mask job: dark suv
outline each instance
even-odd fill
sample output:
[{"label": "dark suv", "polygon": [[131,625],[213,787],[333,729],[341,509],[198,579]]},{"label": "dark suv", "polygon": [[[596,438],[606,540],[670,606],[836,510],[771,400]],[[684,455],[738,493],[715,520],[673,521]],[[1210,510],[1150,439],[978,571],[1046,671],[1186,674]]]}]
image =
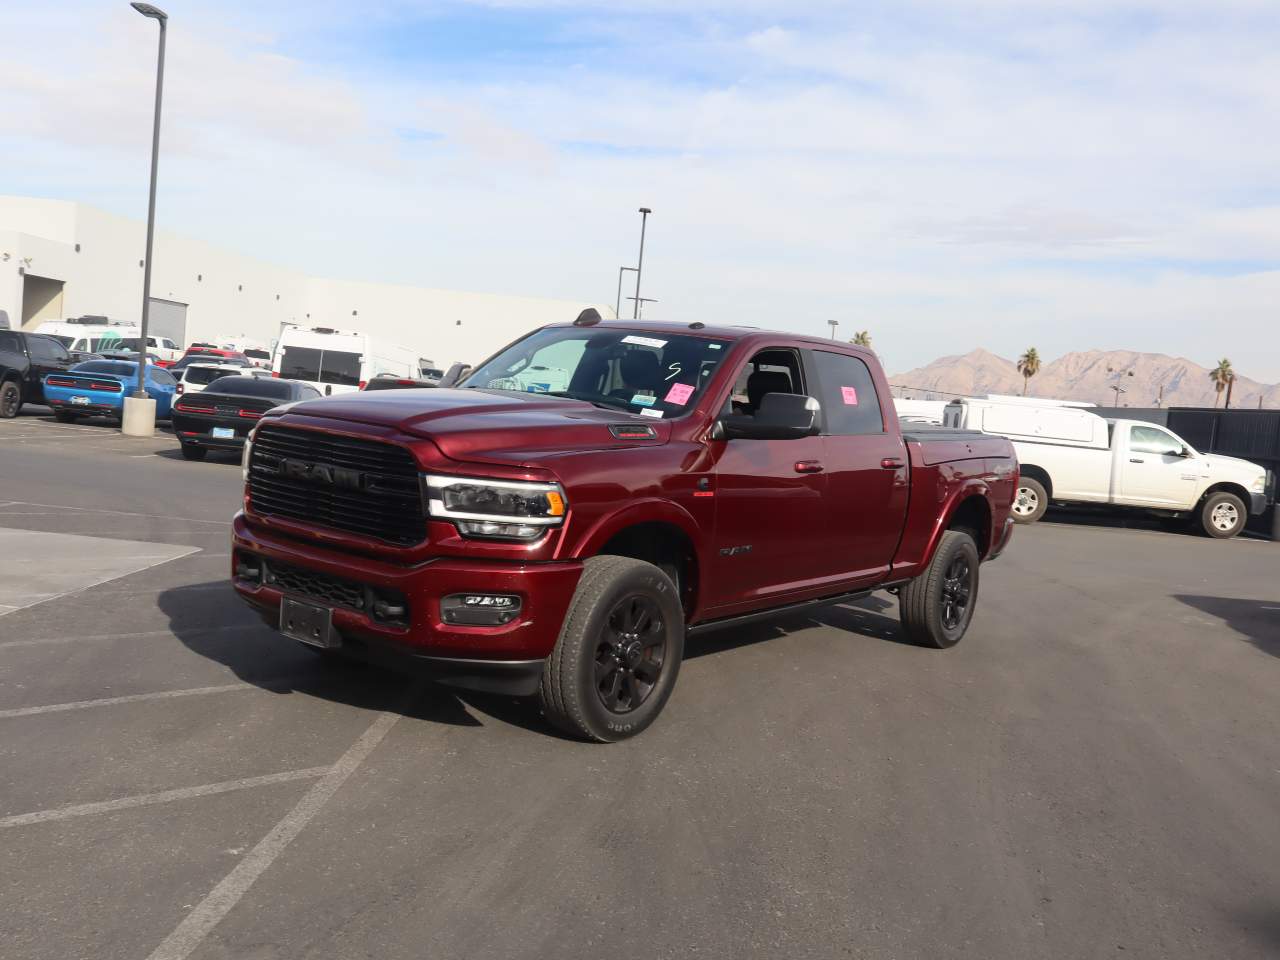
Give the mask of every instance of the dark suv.
[{"label": "dark suv", "polygon": [[47,374],[70,368],[75,363],[70,353],[60,342],[51,336],[8,330],[0,330],[0,418],[14,418],[25,403],[44,403],[43,380]]}]

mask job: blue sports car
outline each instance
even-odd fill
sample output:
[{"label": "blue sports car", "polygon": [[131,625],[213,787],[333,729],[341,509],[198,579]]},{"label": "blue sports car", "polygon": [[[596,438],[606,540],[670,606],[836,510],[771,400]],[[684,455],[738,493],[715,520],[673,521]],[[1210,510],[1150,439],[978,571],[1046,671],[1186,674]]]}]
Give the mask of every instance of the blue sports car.
[{"label": "blue sports car", "polygon": [[[79,416],[106,416],[117,420],[122,417],[124,397],[132,391],[137,379],[137,363],[133,361],[105,360],[86,361],[67,370],[49,374],[44,378],[44,397],[59,422],[71,422]],[[145,391],[156,403],[156,419],[169,419],[177,381],[163,368],[147,365]]]}]

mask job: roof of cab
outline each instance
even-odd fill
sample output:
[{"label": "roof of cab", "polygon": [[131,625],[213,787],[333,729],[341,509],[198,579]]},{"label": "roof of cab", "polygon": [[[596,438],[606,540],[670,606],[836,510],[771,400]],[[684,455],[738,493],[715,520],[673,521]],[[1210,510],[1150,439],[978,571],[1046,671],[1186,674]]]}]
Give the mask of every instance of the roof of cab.
[{"label": "roof of cab", "polygon": [[[582,325],[583,329],[598,329],[605,328],[629,330],[646,333],[660,333],[737,341],[752,339],[771,339],[782,338],[814,347],[837,347],[844,351],[871,356],[871,351],[846,342],[780,330],[764,329],[742,325],[693,324],[680,322],[621,319],[605,319],[596,324]],[[576,326],[572,321],[547,325],[562,328]]]}]

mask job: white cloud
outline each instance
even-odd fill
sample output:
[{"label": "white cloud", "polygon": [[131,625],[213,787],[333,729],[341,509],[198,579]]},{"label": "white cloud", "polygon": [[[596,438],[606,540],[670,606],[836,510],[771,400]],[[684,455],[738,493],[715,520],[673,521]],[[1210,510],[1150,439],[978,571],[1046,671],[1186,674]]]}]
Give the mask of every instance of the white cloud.
[{"label": "white cloud", "polygon": [[[440,285],[611,300],[618,265],[634,261],[638,205],[652,205],[645,285],[669,318],[725,317],[822,333],[833,314],[845,328],[870,328],[893,366],[904,369],[978,344],[1009,355],[1036,341],[1048,356],[1076,348],[1133,347],[1202,357],[1219,351],[1224,328],[1256,365],[1250,376],[1280,380],[1280,348],[1272,335],[1280,274],[1244,272],[1249,264],[1280,261],[1279,19],[1272,5],[1246,0],[1178,4],[1068,0],[1035,7],[1006,0],[883,5],[671,2],[634,4],[624,31],[604,3],[493,3],[584,17],[573,36],[636,37],[622,61],[584,55],[571,67],[478,60],[467,81],[410,64],[396,70],[302,51],[283,7],[238,14],[234,8],[173,10],[160,211],[167,226],[319,272]],[[56,193],[137,214],[145,198],[137,186],[148,143],[154,28],[95,8],[67,8],[50,31],[22,11],[0,10],[0,34],[60,37],[58,58],[34,44],[14,46],[0,65],[0,143],[41,159],[8,172],[19,192]],[[341,32],[344,5],[308,6],[306,30]],[[405,5],[360,15],[395,20]],[[1243,260],[1238,276],[1210,264]],[[693,18],[678,31],[669,18]]]}]

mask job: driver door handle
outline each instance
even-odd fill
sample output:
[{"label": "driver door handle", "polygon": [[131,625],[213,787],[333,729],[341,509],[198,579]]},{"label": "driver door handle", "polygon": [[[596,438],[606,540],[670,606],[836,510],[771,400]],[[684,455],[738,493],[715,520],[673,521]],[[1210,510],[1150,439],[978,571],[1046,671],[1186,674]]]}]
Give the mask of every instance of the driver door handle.
[{"label": "driver door handle", "polygon": [[895,457],[890,457],[881,459],[880,466],[884,469],[899,469],[905,466],[904,462],[901,458]]},{"label": "driver door handle", "polygon": [[795,472],[803,474],[812,474],[822,472],[824,468],[823,464],[819,461],[815,460],[795,461],[794,468]]},{"label": "driver door handle", "polygon": [[1145,460],[1141,458],[1130,458],[1129,463],[1140,464],[1145,463]]}]

